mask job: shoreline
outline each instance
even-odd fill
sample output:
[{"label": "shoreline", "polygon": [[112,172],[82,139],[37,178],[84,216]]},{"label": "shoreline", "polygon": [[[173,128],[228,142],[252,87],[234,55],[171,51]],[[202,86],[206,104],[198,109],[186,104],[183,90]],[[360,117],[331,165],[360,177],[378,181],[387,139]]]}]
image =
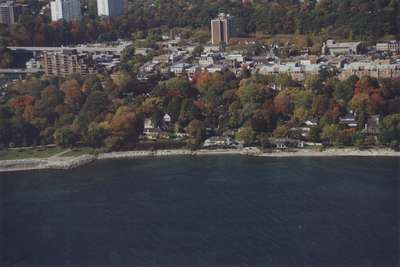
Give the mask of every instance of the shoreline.
[{"label": "shoreline", "polygon": [[276,158],[305,157],[400,157],[400,153],[387,148],[382,149],[359,150],[352,148],[345,148],[341,149],[333,148],[322,151],[317,151],[309,149],[305,149],[294,151],[275,151],[268,153],[263,152],[257,148],[245,148],[241,149],[224,149],[208,150],[202,149],[193,151],[186,149],[167,150],[145,151],[128,151],[101,153],[97,155],[82,155],[74,157],[62,157],[36,158],[9,160],[0,160],[0,172],[10,172],[36,170],[66,170],[76,168],[96,161],[122,159],[130,159],[150,157],[185,156],[202,156],[225,155],[235,155]]}]

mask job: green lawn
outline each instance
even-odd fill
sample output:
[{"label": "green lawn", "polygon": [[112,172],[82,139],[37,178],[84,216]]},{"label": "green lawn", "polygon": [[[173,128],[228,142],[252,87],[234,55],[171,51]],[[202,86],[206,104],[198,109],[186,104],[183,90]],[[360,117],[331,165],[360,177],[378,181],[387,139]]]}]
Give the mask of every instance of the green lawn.
[{"label": "green lawn", "polygon": [[66,150],[65,149],[56,147],[51,147],[53,148],[39,148],[23,149],[1,150],[0,151],[0,160],[12,160],[16,159],[37,158],[46,158],[62,152]]},{"label": "green lawn", "polygon": [[71,150],[72,151],[66,153],[61,156],[63,157],[74,157],[86,154],[93,154],[95,153],[95,149],[88,147],[84,147],[82,148],[75,148]]}]

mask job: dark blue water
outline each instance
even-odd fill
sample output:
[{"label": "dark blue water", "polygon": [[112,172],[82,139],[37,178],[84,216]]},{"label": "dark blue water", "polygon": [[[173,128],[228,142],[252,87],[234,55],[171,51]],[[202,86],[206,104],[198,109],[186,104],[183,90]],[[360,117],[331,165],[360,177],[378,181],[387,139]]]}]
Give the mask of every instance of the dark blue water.
[{"label": "dark blue water", "polygon": [[399,251],[400,163],[399,158],[309,158],[283,159],[209,156],[193,158],[185,157],[112,161],[100,162],[70,171],[46,171],[0,174],[0,266],[243,266],[399,266]]}]

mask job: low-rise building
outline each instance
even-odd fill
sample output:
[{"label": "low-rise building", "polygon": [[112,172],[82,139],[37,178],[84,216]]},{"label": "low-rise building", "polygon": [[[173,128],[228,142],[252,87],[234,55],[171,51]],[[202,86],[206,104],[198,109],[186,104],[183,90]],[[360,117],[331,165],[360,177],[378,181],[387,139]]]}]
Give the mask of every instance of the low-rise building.
[{"label": "low-rise building", "polygon": [[339,124],[346,125],[348,127],[354,128],[358,126],[358,121],[357,123],[356,116],[353,114],[347,114],[344,116],[339,118]]},{"label": "low-rise building", "polygon": [[158,139],[158,137],[160,133],[160,129],[154,125],[154,124],[151,119],[147,118],[144,121],[144,123],[143,134],[146,139],[154,140]]},{"label": "low-rise building", "polygon": [[221,147],[236,146],[239,144],[230,137],[224,136],[214,136],[205,140],[204,144],[202,145],[205,147]]},{"label": "low-rise building", "polygon": [[135,48],[135,55],[139,55],[146,56],[151,52],[155,50],[151,48]]},{"label": "low-rise building", "polygon": [[206,67],[215,64],[218,59],[219,59],[219,55],[215,53],[206,53],[201,55],[198,62],[201,67]]},{"label": "low-rise building", "polygon": [[266,75],[286,74],[290,75],[292,79],[300,81],[304,80],[308,75],[317,75],[324,69],[330,66],[323,64],[310,64],[304,65],[294,62],[286,62],[288,63],[277,64],[279,63],[273,64],[267,64],[258,66],[258,70],[259,74]]},{"label": "low-rise building", "polygon": [[216,64],[214,65],[209,66],[205,68],[203,69],[209,72],[209,73],[222,72],[226,71],[229,67],[226,65],[218,64]]},{"label": "low-rise building", "polygon": [[53,76],[62,76],[64,77],[69,75],[74,74],[86,75],[96,73],[98,72],[98,67],[90,55],[85,53],[79,53],[75,50],[66,50],[61,52],[46,52],[43,54],[42,65],[44,69],[46,75]]},{"label": "low-rise building", "polygon": [[391,41],[378,43],[376,45],[376,50],[380,52],[395,53],[400,53],[400,41],[395,40]]},{"label": "low-rise building", "polygon": [[373,62],[353,62],[345,66],[339,75],[339,79],[344,80],[348,78],[354,74],[360,78],[364,76],[368,76],[373,77],[378,79],[387,78],[395,78],[400,77],[400,64],[394,64],[377,62],[371,61]]},{"label": "low-rise building", "polygon": [[304,141],[296,139],[288,138],[268,138],[269,142],[278,149],[298,148],[304,148],[305,146],[305,145]]},{"label": "low-rise building", "polygon": [[351,55],[360,54],[362,50],[363,43],[361,42],[343,42],[337,43],[333,40],[327,40],[327,41],[323,43],[322,50],[322,54],[327,55],[331,55],[335,56],[340,55]]},{"label": "low-rise building", "polygon": [[170,72],[174,73],[176,75],[181,75],[185,73],[187,69],[188,69],[193,66],[192,65],[188,63],[179,63],[172,65],[170,68]]},{"label": "low-rise building", "polygon": [[369,117],[366,124],[365,125],[363,130],[362,131],[363,134],[375,136],[379,135],[381,133],[380,126],[380,116],[378,115],[373,115]]},{"label": "low-rise building", "polygon": [[41,68],[40,61],[35,59],[36,58],[32,58],[28,60],[25,65],[26,65],[26,69],[31,70],[39,70]]}]

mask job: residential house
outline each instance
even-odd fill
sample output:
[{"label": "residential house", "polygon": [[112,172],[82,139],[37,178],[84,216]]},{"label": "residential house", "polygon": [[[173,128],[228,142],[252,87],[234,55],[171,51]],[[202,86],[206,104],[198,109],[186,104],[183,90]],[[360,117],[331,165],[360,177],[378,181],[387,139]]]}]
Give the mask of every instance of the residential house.
[{"label": "residential house", "polygon": [[269,138],[269,142],[273,145],[278,149],[298,148],[303,148],[305,147],[305,143],[302,141],[297,139],[285,138]]},{"label": "residential house", "polygon": [[139,55],[146,56],[151,52],[155,50],[151,48],[135,48],[135,55]]},{"label": "residential house", "polygon": [[205,147],[223,147],[232,146],[236,146],[239,144],[230,137],[220,136],[214,136],[205,140],[204,144],[202,145]]},{"label": "residential house", "polygon": [[356,120],[356,116],[354,114],[348,113],[350,114],[346,114],[344,117],[340,117],[339,120],[339,124],[346,125],[348,127],[354,128],[358,126],[358,122]]},{"label": "residential house", "polygon": [[380,126],[380,116],[378,115],[373,115],[369,117],[366,124],[365,125],[364,129],[362,131],[363,134],[375,136],[379,135],[381,133]]},{"label": "residential house", "polygon": [[147,118],[144,121],[144,128],[143,133],[144,137],[151,140],[155,140],[159,138],[158,137],[160,133],[160,129],[154,125],[154,124],[151,119]]},{"label": "residential house", "polygon": [[170,72],[174,73],[176,75],[181,75],[187,72],[185,71],[191,67],[192,67],[192,65],[188,63],[179,63],[172,65],[170,68]]}]

